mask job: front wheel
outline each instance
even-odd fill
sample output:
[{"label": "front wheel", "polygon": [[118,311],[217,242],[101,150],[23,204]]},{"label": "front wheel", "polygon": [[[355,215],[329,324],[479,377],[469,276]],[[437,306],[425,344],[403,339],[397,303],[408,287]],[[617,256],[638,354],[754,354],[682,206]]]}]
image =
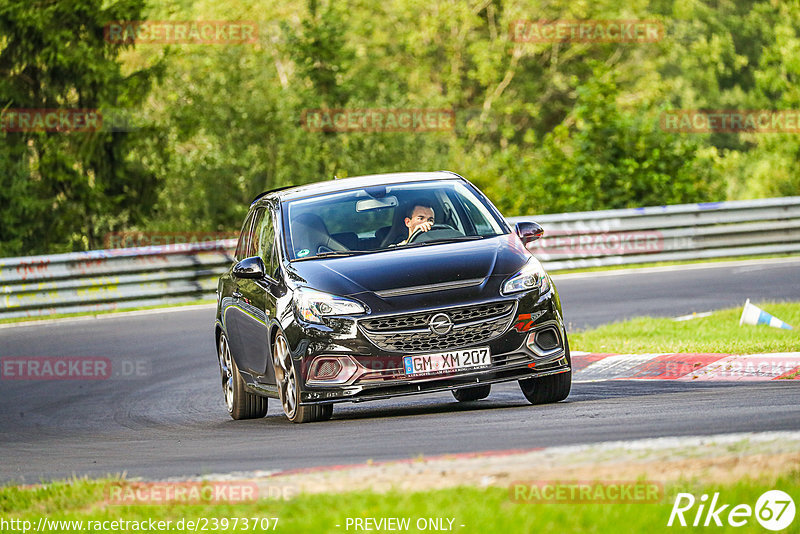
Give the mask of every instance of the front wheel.
[{"label": "front wheel", "polygon": [[[532,404],[545,404],[558,402],[567,398],[571,389],[571,383],[572,371],[570,371],[538,378],[530,378],[518,381],[520,388],[528,401]],[[571,361],[568,341],[565,340],[565,353],[568,363],[571,367]]]},{"label": "front wheel", "polygon": [[298,375],[292,360],[286,339],[282,333],[278,333],[273,343],[273,363],[280,400],[286,417],[293,423],[302,423],[327,420],[332,417],[333,409],[333,404],[300,406],[300,391]]},{"label": "front wheel", "polygon": [[268,406],[268,399],[246,391],[245,383],[232,356],[226,334],[221,332],[219,339],[218,348],[218,357],[221,375],[224,398],[226,406],[231,417],[236,420],[259,418],[263,417],[267,414]]},{"label": "front wheel", "polygon": [[457,389],[452,391],[453,396],[457,401],[462,402],[477,401],[485,398],[490,394],[491,388],[490,384],[483,385],[463,388]]}]

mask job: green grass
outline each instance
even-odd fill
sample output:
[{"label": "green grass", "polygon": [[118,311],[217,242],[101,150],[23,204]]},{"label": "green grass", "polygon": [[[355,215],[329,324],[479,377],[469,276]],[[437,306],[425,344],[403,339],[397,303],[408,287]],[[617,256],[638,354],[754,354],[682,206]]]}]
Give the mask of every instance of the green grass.
[{"label": "green grass", "polygon": [[742,307],[716,311],[709,316],[680,322],[667,318],[656,318],[644,317],[606,325],[590,330],[569,334],[570,345],[573,350],[620,353],[673,352],[713,352],[747,354],[751,353],[800,351],[800,303],[763,303],[754,303],[771,314],[793,326],[795,330],[785,330],[763,326],[739,325]]},{"label": "green grass", "polygon": [[[800,494],[800,471],[787,469],[787,473],[777,480],[743,480],[730,484],[704,484],[694,481],[666,485],[666,498],[657,504],[547,504],[511,501],[509,489],[496,487],[482,489],[467,487],[433,491],[376,493],[365,491],[340,494],[301,495],[289,500],[262,500],[244,504],[213,504],[199,505],[177,504],[121,506],[102,503],[111,481],[75,480],[44,485],[40,488],[7,487],[0,489],[0,516],[4,519],[21,519],[30,521],[35,525],[41,515],[53,520],[105,521],[110,520],[172,520],[198,520],[214,518],[279,518],[276,532],[295,533],[354,532],[353,526],[346,530],[347,518],[382,518],[389,517],[412,518],[410,532],[418,532],[414,525],[419,518],[453,518],[453,532],[473,533],[584,532],[645,532],[692,531],[692,528],[665,527],[678,490],[692,493],[698,498],[704,493],[720,492],[719,503],[746,504],[753,506],[764,490],[779,489],[797,498]],[[710,527],[715,532],[765,532],[752,516],[745,527]],[[787,532],[800,532],[800,518],[796,518]],[[697,505],[684,516],[692,522]],[[218,529],[211,532],[235,532]]]},{"label": "green grass", "polygon": [[200,299],[190,301],[147,306],[133,307],[114,310],[101,310],[90,312],[85,312],[65,313],[31,317],[11,318],[0,319],[0,324],[16,323],[78,317],[104,315],[129,312],[134,311],[148,310],[177,307],[189,306],[203,304],[211,304],[216,301],[213,299]]},{"label": "green grass", "polygon": [[790,253],[788,254],[779,254],[740,256],[675,261],[653,262],[634,264],[616,265],[567,269],[558,270],[552,269],[547,270],[552,274],[566,274],[607,271],[656,267],[683,265],[689,265],[701,263],[718,263],[753,260],[796,257],[800,258],[796,253]]}]

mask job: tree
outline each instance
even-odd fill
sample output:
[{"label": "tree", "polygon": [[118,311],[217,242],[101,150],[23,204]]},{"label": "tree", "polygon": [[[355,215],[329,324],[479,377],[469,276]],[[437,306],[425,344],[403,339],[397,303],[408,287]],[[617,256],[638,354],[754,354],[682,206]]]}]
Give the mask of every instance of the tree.
[{"label": "tree", "polygon": [[526,182],[541,192],[537,202],[540,210],[550,212],[605,209],[715,200],[722,191],[722,181],[714,166],[713,153],[704,152],[700,138],[663,132],[659,127],[658,114],[646,109],[622,110],[617,102],[620,90],[615,81],[615,73],[598,63],[591,78],[577,89],[578,97],[570,116],[545,137],[542,148],[537,154],[534,171]]},{"label": "tree", "polygon": [[[158,186],[158,179],[140,163],[131,159],[128,155],[144,132],[116,131],[107,124],[98,131],[43,131],[3,132],[0,150],[0,203],[7,207],[0,216],[0,255],[26,254],[62,250],[99,248],[104,233],[141,219],[153,204]],[[104,24],[116,20],[139,20],[143,5],[142,0],[124,0],[110,5],[99,0],[71,0],[60,2],[31,2],[27,0],[10,0],[0,5],[0,109],[8,111],[20,109],[88,109],[135,108],[141,104],[159,70],[159,65],[125,74],[117,57],[126,44],[107,42],[104,38]]]}]

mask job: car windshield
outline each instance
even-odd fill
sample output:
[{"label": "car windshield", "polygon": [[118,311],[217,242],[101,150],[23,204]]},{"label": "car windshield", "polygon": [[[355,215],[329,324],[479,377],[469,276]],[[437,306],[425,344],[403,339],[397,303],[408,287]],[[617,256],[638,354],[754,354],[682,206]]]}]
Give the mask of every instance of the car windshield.
[{"label": "car windshield", "polygon": [[356,255],[408,247],[424,246],[438,243],[479,239],[505,233],[504,227],[484,200],[461,180],[439,181],[374,186],[288,201],[283,204],[284,219],[287,223],[285,235],[289,260],[300,260],[324,257]]}]

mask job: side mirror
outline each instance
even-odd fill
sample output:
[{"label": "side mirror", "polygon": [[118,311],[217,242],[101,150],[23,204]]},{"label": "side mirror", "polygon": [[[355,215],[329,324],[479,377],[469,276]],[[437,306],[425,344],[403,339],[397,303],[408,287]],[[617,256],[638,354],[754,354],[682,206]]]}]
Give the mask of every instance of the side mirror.
[{"label": "side mirror", "polygon": [[234,277],[242,279],[263,279],[266,274],[266,268],[261,258],[257,256],[253,256],[244,259],[238,262],[234,267],[232,273]]},{"label": "side mirror", "polygon": [[543,228],[537,222],[520,222],[515,225],[515,232],[519,237],[524,245],[526,245],[538,239],[543,236],[544,232]]}]

